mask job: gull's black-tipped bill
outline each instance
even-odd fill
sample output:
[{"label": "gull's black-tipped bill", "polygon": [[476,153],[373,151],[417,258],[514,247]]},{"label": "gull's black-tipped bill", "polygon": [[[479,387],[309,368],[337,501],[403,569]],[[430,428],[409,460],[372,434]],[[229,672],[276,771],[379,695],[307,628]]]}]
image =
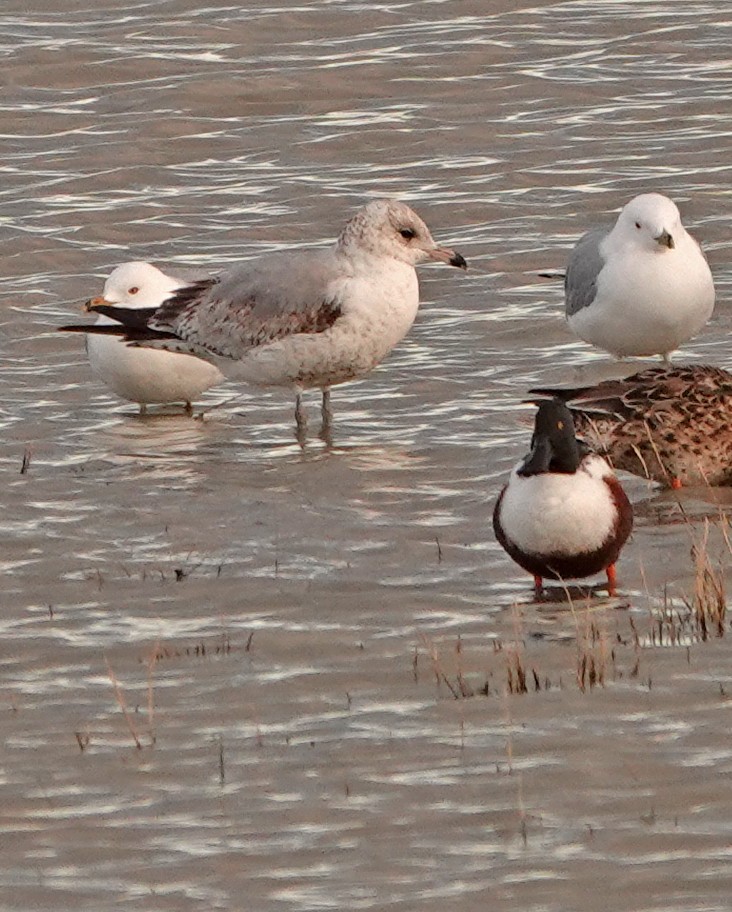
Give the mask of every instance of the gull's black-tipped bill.
[{"label": "gull's black-tipped bill", "polygon": [[449,259],[449,265],[466,270],[467,270],[468,266],[466,259],[458,252],[454,252],[453,256]]}]

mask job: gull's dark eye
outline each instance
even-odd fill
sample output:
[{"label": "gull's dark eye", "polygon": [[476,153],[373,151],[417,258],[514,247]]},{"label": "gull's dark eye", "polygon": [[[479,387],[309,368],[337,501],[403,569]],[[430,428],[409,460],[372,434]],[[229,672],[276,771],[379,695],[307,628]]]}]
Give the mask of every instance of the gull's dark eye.
[{"label": "gull's dark eye", "polygon": [[399,230],[399,234],[406,240],[410,240],[416,237],[416,231],[411,228],[406,227]]},{"label": "gull's dark eye", "polygon": [[139,287],[135,286],[132,287],[128,289],[128,294],[133,295],[137,294],[139,291]]},{"label": "gull's dark eye", "polygon": [[641,223],[639,222],[635,222],[635,226],[639,231],[641,228]]}]

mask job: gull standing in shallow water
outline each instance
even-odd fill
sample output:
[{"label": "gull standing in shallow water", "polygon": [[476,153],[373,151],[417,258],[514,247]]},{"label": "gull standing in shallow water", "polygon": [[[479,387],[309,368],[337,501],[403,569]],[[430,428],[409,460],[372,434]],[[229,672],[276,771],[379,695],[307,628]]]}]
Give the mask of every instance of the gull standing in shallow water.
[{"label": "gull standing in shallow water", "polygon": [[696,334],[709,319],[713,311],[715,295],[712,276],[706,259],[698,243],[683,227],[678,209],[670,199],[657,193],[649,193],[635,197],[621,211],[612,230],[595,229],[582,237],[570,255],[565,278],[566,316],[571,330],[583,340],[618,357],[633,357],[659,354],[668,363],[672,351]]},{"label": "gull standing in shallow water", "polygon": [[615,564],[632,528],[633,510],[624,491],[607,462],[576,437],[571,413],[560,399],[541,402],[536,417],[531,452],[513,471],[496,504],[493,516],[494,531],[499,542],[513,560],[533,576],[537,595],[541,593],[544,578],[564,580],[582,578],[606,571],[609,595],[614,595],[616,583]]},{"label": "gull standing in shallow water", "polygon": [[220,276],[181,287],[158,308],[131,310],[122,306],[94,305],[89,308],[122,323],[121,333],[138,346],[197,355],[208,360],[230,378],[262,386],[288,387],[295,392],[298,440],[305,439],[306,419],[302,404],[302,391],[312,387],[322,389],[323,437],[331,436],[330,386],[366,376],[408,332],[418,311],[419,291],[415,265],[429,259],[465,269],[467,264],[460,253],[437,246],[424,222],[405,204],[389,199],[369,202],[345,225],[334,247],[328,250],[274,253],[234,268]]},{"label": "gull standing in shallow water", "polygon": [[[120,397],[138,403],[144,413],[148,404],[183,402],[188,412],[192,411],[192,401],[202,392],[224,379],[220,371],[208,362],[190,355],[133,347],[113,333],[121,330],[120,322],[101,313],[95,325],[95,333],[102,329],[104,333],[87,335],[87,352],[92,373]],[[170,276],[148,263],[136,261],[123,264],[113,270],[105,283],[102,296],[93,298],[85,304],[87,311],[100,307],[115,307],[131,309],[155,308],[186,283]]]}]

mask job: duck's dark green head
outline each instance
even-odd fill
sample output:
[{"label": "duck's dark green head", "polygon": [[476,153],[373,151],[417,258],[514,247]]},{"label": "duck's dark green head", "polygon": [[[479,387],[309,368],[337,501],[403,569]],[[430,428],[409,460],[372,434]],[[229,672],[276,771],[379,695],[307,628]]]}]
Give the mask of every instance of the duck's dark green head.
[{"label": "duck's dark green head", "polygon": [[547,473],[572,474],[576,472],[582,460],[590,450],[583,442],[576,439],[573,419],[569,408],[557,398],[541,402],[537,411],[531,451],[518,471],[519,475],[523,477]]}]

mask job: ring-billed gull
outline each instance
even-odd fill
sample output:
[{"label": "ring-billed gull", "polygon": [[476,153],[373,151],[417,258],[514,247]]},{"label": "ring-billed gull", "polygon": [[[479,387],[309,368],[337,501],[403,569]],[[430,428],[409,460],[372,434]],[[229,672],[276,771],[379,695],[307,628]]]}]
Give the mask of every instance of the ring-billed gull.
[{"label": "ring-billed gull", "polygon": [[346,224],[333,248],[326,250],[274,253],[234,268],[220,276],[180,288],[158,309],[131,311],[123,307],[98,305],[91,308],[123,323],[135,344],[201,356],[217,366],[227,377],[263,386],[289,387],[295,391],[298,438],[303,439],[307,425],[301,397],[302,390],[315,387],[323,391],[323,429],[326,436],[330,433],[330,386],[366,376],[406,334],[417,315],[419,291],[415,265],[429,259],[466,269],[466,262],[460,254],[436,244],[424,222],[406,204],[393,200],[375,200],[362,207]]},{"label": "ring-billed gull", "polygon": [[559,399],[541,402],[536,416],[531,451],[514,469],[495,506],[493,517],[494,531],[499,542],[513,560],[534,577],[536,592],[540,594],[544,578],[564,580],[582,578],[606,571],[609,594],[615,594],[615,565],[620,552],[632,529],[633,511],[625,492],[607,462],[576,437],[571,413]]},{"label": "ring-billed gull", "polygon": [[648,369],[625,379],[604,381],[594,386],[571,389],[533,389],[531,393],[562,397],[572,411],[577,429],[600,453],[607,455],[615,467],[675,488],[693,484],[732,485],[732,374],[720,368],[699,365]]},{"label": "ring-billed gull", "polygon": [[671,352],[695,335],[709,319],[713,311],[715,294],[711,272],[700,246],[682,225],[678,208],[669,198],[656,193],[635,196],[621,211],[612,229],[595,229],[582,236],[570,256],[565,279],[566,313],[569,326],[580,338],[618,357],[660,355],[668,362]]},{"label": "ring-billed gull", "polygon": [[[120,397],[140,404],[142,413],[151,404],[183,402],[190,413],[192,400],[207,389],[223,380],[221,372],[211,363],[191,355],[130,346],[116,334],[90,334],[86,336],[87,352],[92,373]],[[154,309],[187,283],[163,272],[149,263],[135,261],[120,265],[112,271],[104,285],[102,296],[93,298],[84,305],[88,311],[102,307],[117,307],[129,309]],[[120,323],[110,316],[101,313],[94,327],[121,328]],[[79,329],[79,327],[64,327],[64,329]]]}]

